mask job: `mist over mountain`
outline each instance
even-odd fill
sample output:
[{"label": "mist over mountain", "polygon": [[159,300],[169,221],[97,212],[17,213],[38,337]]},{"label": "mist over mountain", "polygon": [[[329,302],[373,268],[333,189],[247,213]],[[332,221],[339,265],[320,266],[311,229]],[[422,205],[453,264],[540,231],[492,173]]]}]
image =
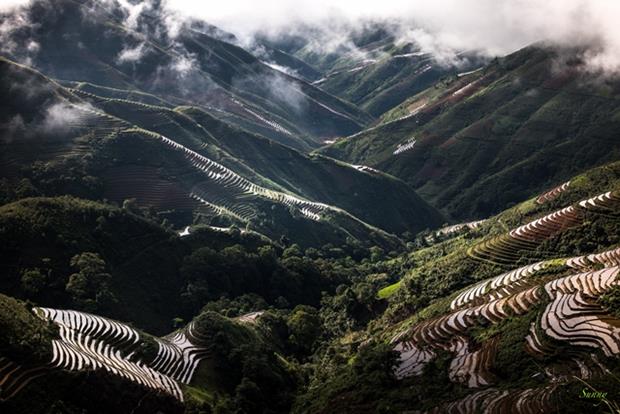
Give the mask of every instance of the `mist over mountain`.
[{"label": "mist over mountain", "polygon": [[293,2],[232,0],[218,3],[183,0],[0,0],[0,413],[183,413],[187,414],[364,413],[550,413],[617,412],[620,402],[620,105],[620,6],[610,1],[481,0]]}]

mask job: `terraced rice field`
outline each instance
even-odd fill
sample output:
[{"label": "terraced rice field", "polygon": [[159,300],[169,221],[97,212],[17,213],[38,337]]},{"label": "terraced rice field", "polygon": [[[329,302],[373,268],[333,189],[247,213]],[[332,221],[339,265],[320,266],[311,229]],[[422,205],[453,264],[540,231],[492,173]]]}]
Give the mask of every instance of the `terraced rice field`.
[{"label": "terraced rice field", "polygon": [[[48,308],[34,308],[34,312],[43,319],[51,321],[58,326],[60,338],[52,341],[53,356],[49,364],[51,368],[74,371],[103,370],[156,391],[170,395],[183,402],[183,395],[177,380],[190,380],[196,363],[195,352],[181,352],[181,363],[171,364],[174,358],[166,359],[159,370],[135,358],[135,352],[139,346],[142,337],[137,331],[126,325],[103,317],[70,310],[59,310]],[[187,350],[186,342],[181,342],[183,351]],[[162,368],[171,368],[164,372]]]},{"label": "terraced rice field", "polygon": [[156,370],[178,381],[186,384],[190,383],[196,369],[200,361],[209,355],[209,351],[204,344],[205,340],[198,335],[192,322],[186,328],[161,339],[157,338],[158,348],[158,353],[156,357],[150,365]]},{"label": "terraced rice field", "polygon": [[[452,300],[448,312],[419,322],[402,330],[392,337],[391,342],[401,358],[394,374],[400,379],[423,375],[426,366],[441,353],[449,352],[452,356],[446,374],[450,381],[481,390],[470,394],[465,398],[434,408],[431,413],[511,412],[525,413],[546,412],[554,406],[554,393],[558,383],[576,378],[587,379],[610,373],[598,356],[617,357],[620,353],[620,320],[610,314],[597,300],[620,282],[620,247],[602,252],[568,258],[545,260],[511,269],[495,276],[475,283],[456,294]],[[549,384],[536,388],[501,390],[492,388],[497,380],[494,374],[494,362],[500,336],[494,336],[479,342],[470,337],[473,328],[490,327],[508,319],[523,316],[537,312],[522,343],[523,349],[535,358],[553,355],[559,345],[569,346],[571,350],[562,366],[546,366],[542,373]],[[564,230],[581,224],[585,212],[609,212],[618,209],[620,198],[615,192],[607,192],[580,202],[532,221],[488,242],[476,245],[478,255],[487,252],[487,257],[507,265],[514,259],[519,248],[533,248],[542,241]]]},{"label": "terraced rice field", "polygon": [[[417,349],[419,353],[435,349],[447,350],[458,355],[454,358],[462,359],[467,362],[455,364],[463,369],[471,371],[470,364],[480,358],[467,355],[473,351],[464,343],[465,339],[460,339],[455,343],[455,338],[459,338],[465,335],[469,329],[479,325],[484,320],[489,323],[494,324],[514,315],[522,315],[528,312],[533,305],[539,302],[542,296],[538,285],[503,298],[491,300],[481,305],[471,307],[452,312],[445,315],[422,322],[399,334],[391,340],[395,343],[406,342],[397,349]],[[423,367],[410,364],[409,370],[403,370],[404,361],[401,355],[401,364],[397,370],[402,378],[422,372]],[[481,383],[485,382],[477,379],[472,383]],[[430,359],[420,359],[425,363]]]},{"label": "terraced rice field", "polygon": [[[61,369],[71,371],[81,371],[102,370],[155,391],[166,394],[183,402],[183,394],[180,384],[190,384],[201,361],[210,356],[210,339],[201,334],[196,328],[194,322],[179,330],[163,338],[153,338],[157,344],[157,352],[152,361],[143,361],[137,357],[137,351],[141,349],[145,339],[139,332],[127,325],[107,318],[77,311],[46,308],[33,308],[33,312],[39,317],[55,324],[59,329],[59,339],[52,339],[52,359],[46,366],[32,367],[22,367],[5,358],[0,358],[0,402],[11,398],[35,379],[54,369]],[[255,323],[263,312],[254,312],[237,318],[240,323]]]},{"label": "terraced rice field", "polygon": [[465,223],[461,223],[444,227],[440,229],[435,233],[438,235],[449,235],[460,232],[466,228],[471,229],[469,230],[474,230],[480,227],[486,220],[479,220]]},{"label": "terraced rice field", "polygon": [[454,310],[471,303],[488,300],[500,299],[513,293],[515,289],[523,288],[528,281],[529,277],[544,269],[548,262],[544,261],[521,267],[475,284],[458,295],[451,303],[450,308]]},{"label": "terraced rice field", "polygon": [[249,108],[241,102],[235,99],[231,101],[245,112],[266,125],[270,128],[278,132],[291,136],[293,135],[292,132],[285,128],[280,124],[274,121],[268,119],[259,114],[255,111]]},{"label": "terraced rice field", "polygon": [[596,266],[606,266],[608,267],[620,265],[620,248],[606,251],[596,254],[590,254],[571,258],[567,260],[566,265],[577,270],[591,270]]},{"label": "terraced rice field", "polygon": [[523,414],[553,412],[553,394],[557,388],[557,385],[552,385],[542,388],[532,388],[521,390],[507,390],[487,389],[469,395],[463,399],[439,406],[428,412],[430,414],[440,414],[447,413],[462,414],[481,413],[485,414],[492,413],[508,413]]},{"label": "terraced rice field", "polygon": [[190,193],[185,191],[176,182],[159,177],[158,169],[148,167],[127,165],[112,168],[103,174],[104,186],[104,197],[120,204],[126,199],[135,198],[139,205],[152,206],[160,210],[174,209],[180,211],[195,209],[201,204],[191,198]]},{"label": "terraced rice field", "polygon": [[0,402],[6,401],[12,398],[28,385],[32,381],[44,375],[49,371],[48,367],[42,366],[30,366],[30,367],[19,365],[9,359],[4,357],[0,357]]},{"label": "terraced rice field", "polygon": [[351,166],[357,170],[362,172],[366,172],[376,174],[381,172],[376,169],[368,166],[362,165],[355,165],[351,164]]},{"label": "terraced rice field", "polygon": [[533,250],[542,242],[568,229],[582,226],[585,212],[604,213],[615,211],[620,205],[620,195],[616,192],[610,191],[582,201],[539,218],[510,231],[506,234],[484,240],[470,248],[467,253],[472,259],[500,265],[511,265],[523,257],[527,257],[529,252]]},{"label": "terraced rice field", "polygon": [[411,138],[409,139],[403,143],[399,144],[393,152],[393,155],[398,155],[410,150],[414,147],[417,141],[415,138]]},{"label": "terraced rice field", "polygon": [[251,324],[255,324],[263,313],[265,312],[263,311],[255,311],[257,312],[252,312],[238,317],[237,319],[239,322]]},{"label": "terraced rice field", "polygon": [[31,164],[37,161],[47,161],[80,156],[89,153],[92,149],[89,143],[80,137],[87,136],[96,140],[103,139],[118,131],[124,125],[121,121],[102,113],[95,111],[87,105],[76,105],[64,100],[50,106],[45,119],[54,119],[53,115],[56,111],[67,114],[61,126],[54,121],[48,121],[49,125],[44,123],[41,128],[44,139],[24,139],[10,142],[11,151],[0,150],[0,172],[2,176],[8,178],[17,176],[22,166]]},{"label": "terraced rice field", "polygon": [[[156,136],[166,145],[177,151],[181,151],[192,166],[206,175],[209,180],[200,184],[193,189],[192,193],[195,199],[204,200],[211,204],[223,207],[245,220],[252,217],[254,213],[247,205],[247,197],[259,197],[274,201],[281,204],[298,209],[304,217],[317,221],[321,220],[321,214],[328,210],[339,210],[326,204],[308,201],[296,196],[258,186],[218,163],[164,136]],[[245,198],[243,203],[234,202],[240,198]]]},{"label": "terraced rice field", "polygon": [[[594,371],[605,372],[605,368],[591,352],[597,349],[607,356],[620,355],[620,320],[611,316],[596,302],[597,298],[619,282],[620,267],[616,266],[557,278],[543,285],[521,288],[512,285],[511,275],[531,275],[540,263],[515,270],[486,281],[466,290],[453,301],[452,309],[472,302],[464,300],[472,297],[481,298],[483,304],[470,306],[417,324],[393,337],[394,350],[400,353],[400,363],[395,372],[398,378],[422,375],[425,365],[435,358],[438,349],[454,354],[447,375],[451,381],[461,383],[471,388],[485,387],[494,384],[493,363],[498,337],[491,338],[480,344],[471,341],[467,336],[470,329],[483,324],[496,324],[507,318],[527,314],[537,304],[542,303],[547,298],[551,299],[537,322],[531,325],[529,334],[523,339],[523,346],[531,355],[542,356],[551,354],[556,343],[565,342],[588,355],[585,359],[574,358],[575,370],[584,378],[590,378]],[[480,286],[492,286],[494,282],[498,286],[505,285],[517,292],[498,299],[486,294],[474,295],[482,290]],[[490,394],[471,395],[459,403],[467,407],[474,399],[484,399],[488,412],[501,412],[493,403],[486,401]],[[513,404],[535,394],[533,390],[526,394],[518,393],[510,397]],[[547,373],[551,378],[556,376],[552,373]]]},{"label": "terraced rice field", "polygon": [[536,198],[535,202],[540,205],[553,200],[557,198],[557,197],[568,189],[570,185],[570,180],[542,194]]}]

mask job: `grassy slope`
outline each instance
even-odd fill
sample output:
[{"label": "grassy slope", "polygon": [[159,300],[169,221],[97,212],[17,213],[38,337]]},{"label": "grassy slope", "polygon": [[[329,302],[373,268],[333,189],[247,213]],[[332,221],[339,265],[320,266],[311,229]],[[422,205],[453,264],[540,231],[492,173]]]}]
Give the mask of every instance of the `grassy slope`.
[{"label": "grassy slope", "polygon": [[[467,256],[466,250],[474,244],[585,198],[613,189],[620,189],[620,161],[590,170],[571,179],[570,188],[558,198],[542,205],[535,204],[531,198],[491,218],[479,229],[450,238],[396,259],[403,269],[409,269],[401,281],[378,290],[379,299],[386,299],[389,304],[386,312],[368,325],[364,332],[358,334],[372,342],[368,346],[341,352],[330,364],[324,362],[323,369],[332,375],[316,373],[316,383],[298,397],[294,412],[304,413],[325,412],[391,412],[409,409],[414,406],[420,409],[430,409],[446,401],[456,400],[476,391],[449,381],[447,377],[449,354],[441,354],[428,367],[421,376],[395,382],[388,374],[387,365],[378,365],[378,359],[369,359],[368,352],[375,352],[387,359],[386,349],[381,348],[396,334],[417,323],[449,312],[450,301],[464,288],[478,281],[544,258],[559,258],[607,250],[618,245],[618,215],[592,215],[583,226],[568,231],[544,243],[529,257],[524,257],[519,265],[502,267],[474,261]],[[531,322],[536,321],[544,307],[544,300],[541,306],[537,306],[523,316],[511,317],[496,325],[481,325],[467,333],[475,345],[491,338],[499,338],[498,352],[495,357],[492,371],[497,377],[496,388],[503,389],[523,388],[545,386],[545,382],[532,376],[546,366],[561,371],[572,363],[564,355],[574,355],[575,349],[558,342],[556,352],[538,361],[524,351],[523,343]],[[574,380],[560,386],[552,402],[564,412],[576,413],[591,410],[595,402],[579,400],[579,392],[585,385]],[[596,352],[612,372],[608,375],[586,381],[593,386],[608,390],[616,401],[620,385],[615,376],[620,368],[617,358],[605,358],[601,352]],[[568,269],[561,259],[534,278],[538,283],[576,272]],[[363,360],[367,368],[356,367],[356,363],[342,364],[347,361]],[[617,302],[611,301],[612,311],[617,312]]]},{"label": "grassy slope", "polygon": [[[119,18],[102,11],[99,3],[88,1],[54,0],[54,2],[34,2],[30,8],[30,17],[34,24],[29,34],[41,45],[40,52],[32,64],[59,80],[90,82],[110,87],[154,92],[178,103],[194,102],[236,112],[243,118],[260,127],[265,125],[232,101],[237,99],[266,118],[279,123],[293,132],[293,137],[268,128],[274,139],[288,141],[290,145],[304,148],[304,140],[320,142],[321,137],[348,134],[356,131],[372,120],[369,116],[353,106],[301,81],[289,77],[263,64],[243,49],[196,30],[183,29],[175,40],[177,47],[169,48],[170,39],[156,37],[156,31],[164,26],[156,9],[143,19],[152,32],[146,39],[119,24]],[[120,62],[118,57],[123,48],[137,47],[143,41],[147,52],[137,62]],[[182,52],[196,59],[186,72],[174,69],[179,62],[184,62]],[[279,82],[283,95],[274,95],[273,82]],[[296,111],[297,100],[303,105]],[[298,139],[296,135],[308,137]]]},{"label": "grassy slope", "polygon": [[[387,123],[363,133],[340,141],[320,151],[324,154],[353,162],[374,166],[402,178],[413,186],[430,202],[454,218],[469,218],[492,214],[547,187],[560,183],[579,171],[616,159],[618,155],[617,141],[611,135],[618,124],[618,83],[612,80],[601,82],[583,73],[578,61],[543,47],[529,47],[500,60],[475,73],[443,82],[417,95],[384,117]],[[412,149],[396,156],[392,154],[398,145],[413,137],[418,140]],[[417,115],[401,120],[394,120],[415,110]],[[536,176],[541,178],[534,183],[528,178]]]},{"label": "grassy slope", "polygon": [[[204,180],[178,154],[169,152],[145,131],[150,129],[198,151],[230,168],[255,183],[265,187],[296,194],[309,199],[335,205],[348,211],[370,224],[392,232],[416,231],[439,224],[441,220],[437,213],[425,203],[405,184],[384,174],[362,173],[351,167],[322,157],[308,157],[292,149],[225,124],[197,107],[171,108],[144,103],[144,99],[153,101],[151,97],[138,94],[139,103],[126,99],[137,95],[132,91],[111,90],[85,85],[90,92],[104,92],[104,97],[74,89],[65,89],[34,71],[3,60],[2,67],[6,88],[13,81],[32,84],[45,93],[33,94],[11,87],[4,114],[8,121],[13,117],[20,117],[26,121],[21,130],[5,132],[12,137],[4,146],[2,167],[5,177],[20,177],[19,165],[32,165],[35,160],[47,162],[44,173],[53,183],[50,194],[72,194],[99,199],[103,197],[121,203],[124,199],[136,197],[160,210],[170,209],[185,210],[184,223],[191,221],[191,209],[196,208],[187,197],[192,188]],[[276,220],[288,220],[290,229],[281,229],[283,223],[257,223],[259,229],[277,238],[279,230],[303,243],[325,243],[331,236],[325,238],[330,226],[347,228],[355,238],[367,238],[366,233],[374,230],[346,217],[338,217],[334,223],[320,226],[297,220],[295,225],[287,212]],[[98,114],[79,110],[80,117],[46,139],[39,139],[49,131],[39,129],[48,117],[46,110],[56,102],[61,103],[73,112],[73,106],[86,107],[87,103],[100,110]],[[263,214],[273,215],[266,200],[238,200],[223,194],[222,205],[242,203]],[[86,178],[68,176],[66,182],[57,183],[59,177],[66,176],[70,160],[85,171]],[[148,191],[156,186],[167,188],[163,194]],[[342,233],[332,241],[344,241],[346,234]],[[113,93],[115,98],[106,97],[105,93]],[[51,165],[57,165],[59,175]],[[136,125],[146,129],[137,130]]]},{"label": "grassy slope", "polygon": [[452,76],[483,65],[485,61],[474,56],[470,56],[465,60],[465,64],[458,68],[449,64],[439,63],[429,54],[423,54],[410,45],[396,45],[392,43],[387,43],[378,55],[376,61],[328,74],[325,81],[321,82],[320,87],[324,90],[349,101],[357,105],[375,117],[379,117],[386,112],[399,105],[408,98],[430,87],[442,78]]}]

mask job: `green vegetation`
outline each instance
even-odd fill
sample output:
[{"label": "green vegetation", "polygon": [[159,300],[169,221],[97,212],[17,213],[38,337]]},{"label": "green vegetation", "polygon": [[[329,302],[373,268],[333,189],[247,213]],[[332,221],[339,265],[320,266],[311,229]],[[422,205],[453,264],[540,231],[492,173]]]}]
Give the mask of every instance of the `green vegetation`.
[{"label": "green vegetation", "polygon": [[[172,107],[143,103],[141,94],[131,90],[100,88],[84,83],[77,89],[64,88],[31,69],[3,60],[0,69],[7,85],[26,83],[37,85],[30,100],[22,102],[29,91],[13,88],[7,98],[10,103],[2,116],[10,119],[34,114],[33,128],[45,119],[49,105],[61,106],[78,119],[42,140],[35,140],[18,130],[18,138],[3,144],[0,166],[7,176],[0,183],[0,200],[7,202],[34,196],[55,196],[69,194],[77,197],[123,204],[133,198],[137,206],[146,208],[179,227],[196,222],[226,227],[234,225],[278,239],[282,234],[305,247],[331,243],[342,244],[350,237],[369,245],[378,244],[389,251],[403,247],[397,237],[406,232],[415,232],[441,224],[441,216],[414,193],[405,183],[384,174],[361,172],[349,165],[318,156],[309,156],[226,122],[197,105]],[[230,169],[252,183],[273,191],[335,206],[320,222],[309,220],[298,210],[280,201],[246,194],[204,174],[182,154],[163,145],[159,133]],[[191,193],[202,195],[212,208],[191,199]],[[92,107],[99,111],[95,114],[83,109]],[[123,99],[116,97],[123,93],[128,96]],[[16,161],[25,167],[15,168]]]},{"label": "green vegetation", "polygon": [[51,349],[50,342],[54,335],[54,330],[44,322],[31,313],[26,304],[10,297],[0,294],[0,328],[3,334],[0,338],[0,356],[7,357],[17,361],[32,360],[42,363],[46,363],[51,357]]},{"label": "green vegetation", "polygon": [[[482,70],[460,77],[450,77],[415,95],[386,116],[385,120],[393,120],[417,110],[414,116],[379,126],[321,149],[320,153],[356,164],[368,165],[397,176],[413,186],[421,196],[448,216],[457,220],[469,220],[495,214],[544,190],[560,184],[583,170],[617,160],[619,150],[612,131],[617,129],[618,98],[603,85],[588,82],[585,74],[577,68],[579,60],[571,58],[570,54],[536,45],[524,49],[493,62]],[[414,137],[416,142],[411,150],[395,155],[396,147]],[[564,72],[554,71],[559,60],[564,62]]]},{"label": "green vegetation", "polygon": [[394,283],[379,290],[378,294],[378,298],[382,299],[386,299],[393,295],[399,288],[401,284],[401,281],[399,281]]},{"label": "green vegetation", "polygon": [[[382,23],[351,30],[351,42],[371,60],[363,60],[348,48],[318,53],[302,35],[259,40],[261,60],[238,46],[235,37],[198,21],[187,21],[173,37],[156,1],[139,17],[138,30],[122,26],[123,13],[112,1],[34,0],[27,6],[28,27],[11,36],[18,49],[27,50],[26,38],[40,46],[25,67],[20,53],[0,58],[0,378],[1,413],[170,413],[174,414],[387,413],[446,409],[446,403],[482,395],[480,401],[505,401],[494,408],[502,413],[526,401],[538,410],[586,411],[596,405],[580,396],[584,388],[611,393],[598,403],[617,408],[620,365],[614,346],[619,346],[620,289],[611,278],[618,258],[567,260],[620,247],[620,178],[617,80],[592,81],[572,52],[535,44],[467,74],[438,65],[411,44],[400,44]],[[556,332],[558,314],[570,321],[598,318],[600,330]],[[487,220],[452,231],[440,225],[447,219]],[[570,179],[570,185],[544,202],[536,201],[539,194]],[[278,72],[262,61],[295,68],[302,80]],[[130,47],[142,48],[141,59],[130,62],[120,57]],[[56,312],[34,308],[65,309],[63,323],[44,321]],[[611,190],[612,194],[581,207],[577,202]],[[593,341],[589,332],[609,333],[610,341]],[[132,369],[105,369],[120,358]],[[165,384],[140,383],[137,379],[164,378]],[[544,217],[548,218],[515,233],[510,231]],[[571,213],[549,214],[572,205]],[[0,14],[0,27],[11,16]],[[559,280],[583,272],[579,279]]]}]

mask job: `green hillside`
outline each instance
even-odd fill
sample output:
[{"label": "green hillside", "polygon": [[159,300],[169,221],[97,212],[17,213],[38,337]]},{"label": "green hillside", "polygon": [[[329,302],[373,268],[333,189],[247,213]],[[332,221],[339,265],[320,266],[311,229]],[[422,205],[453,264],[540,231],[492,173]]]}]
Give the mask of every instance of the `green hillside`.
[{"label": "green hillside", "polygon": [[[617,406],[620,384],[614,374],[618,368],[616,331],[617,327],[618,227],[620,165],[614,163],[573,178],[567,188],[548,201],[528,200],[486,221],[479,228],[442,235],[438,232],[423,239],[426,246],[389,262],[392,269],[401,269],[402,280],[379,290],[378,303],[386,302],[386,310],[360,329],[330,343],[335,354],[316,371],[310,386],[297,399],[293,412],[308,413],[401,412],[414,407],[422,412],[475,412],[484,408],[492,412],[582,412]],[[584,398],[582,392],[607,392],[604,397]]]},{"label": "green hillside", "polygon": [[360,27],[341,28],[345,33],[349,32],[345,38],[350,42],[334,50],[323,46],[321,42],[328,35],[320,28],[310,27],[299,35],[281,35],[275,39],[271,39],[267,36],[258,38],[266,48],[280,48],[322,70],[322,76],[314,80],[313,85],[356,105],[376,117],[397,106],[411,96],[433,85],[441,78],[455,75],[482,66],[487,60],[472,53],[462,54],[451,59],[438,60],[432,54],[420,50],[419,45],[398,38],[395,34],[399,30],[386,22],[368,22]]},{"label": "green hillside", "polygon": [[[565,181],[573,174],[618,158],[618,149],[613,135],[617,118],[617,81],[609,79],[605,82],[592,81],[583,69],[578,52],[564,53],[546,47],[532,46],[496,61],[482,70],[445,80],[413,97],[384,116],[383,124],[322,149],[321,153],[350,162],[368,165],[397,176],[409,183],[426,199],[452,217],[462,219],[481,217],[494,213],[545,188]],[[558,60],[562,60],[562,69],[558,71]]]},{"label": "green hillside", "polygon": [[[54,78],[69,81],[88,82],[103,86],[154,93],[176,104],[194,103],[215,111],[222,111],[231,123],[243,125],[293,147],[306,149],[309,141],[316,147],[325,137],[346,135],[358,131],[373,119],[355,107],[308,84],[269,67],[241,48],[205,33],[201,24],[186,23],[172,39],[159,8],[155,8],[140,16],[139,31],[123,24],[123,11],[113,3],[104,3],[88,0],[56,0],[52,2],[34,1],[27,10],[27,17],[32,24],[27,31],[16,35],[15,42],[37,42],[40,50],[31,62],[33,66]],[[24,50],[20,46],[15,53],[14,60]],[[100,33],[105,33],[105,41],[101,41]]]},{"label": "green hillside", "polygon": [[[24,375],[6,371],[3,375],[9,387],[0,394],[9,412],[44,412],[62,406],[65,412],[127,410],[140,398],[144,405],[136,412],[146,412],[153,407],[167,413],[218,410],[222,412],[388,412],[417,408],[439,412],[471,406],[488,407],[497,413],[520,404],[522,413],[561,408],[565,412],[584,412],[602,401],[579,398],[583,391],[606,390],[606,404],[616,405],[617,329],[618,228],[620,165],[616,162],[572,178],[567,185],[516,205],[471,230],[438,231],[421,235],[415,242],[421,247],[396,257],[386,257],[372,248],[367,257],[345,256],[333,250],[296,252],[294,247],[281,253],[259,242],[207,230],[181,239],[160,229],[149,220],[129,212],[73,199],[29,199],[0,208],[0,227],[6,232],[2,240],[17,240],[2,256],[6,276],[2,291],[21,284],[12,294],[37,302],[37,307],[0,295],[0,322],[6,334],[0,348],[3,365],[9,368],[19,365]],[[238,266],[245,290],[260,276],[247,274],[252,267],[268,275],[253,294],[211,301],[186,325],[176,316],[174,333],[158,338],[134,327],[148,326],[161,333],[173,330],[141,321],[137,306],[148,306],[158,289],[171,295],[159,308],[181,310],[168,284],[183,284],[189,280],[193,287],[180,295],[181,300],[222,286],[224,273],[232,277],[231,266]],[[141,227],[165,238],[167,244],[137,255],[128,250],[136,265],[130,269],[117,261],[113,245],[140,249],[141,238],[126,243],[128,233]],[[110,291],[107,300],[118,300],[114,311],[107,310],[100,294],[91,302],[87,293],[74,289],[81,275]],[[270,297],[263,287],[295,279],[301,295],[294,297],[288,285],[286,309],[279,297],[272,306],[258,296]],[[90,367],[97,363],[99,341],[120,352],[93,371],[76,369],[71,355]],[[341,285],[322,296],[320,309],[294,305],[301,298],[310,298],[309,286],[323,287]],[[159,249],[166,250],[165,261],[174,262],[173,250],[184,256],[179,279],[156,276],[166,272]],[[131,305],[126,314],[116,316],[132,323],[127,325],[86,313],[66,312],[67,306],[112,315]],[[94,407],[87,398],[95,387],[103,396],[122,388],[122,397]],[[148,371],[155,378],[168,379],[139,385],[130,377]],[[60,259],[84,248],[91,250],[63,266]],[[170,351],[188,346],[188,357],[163,357]],[[308,272],[332,279],[299,279],[299,271]],[[586,318],[597,330],[579,330],[579,318]],[[22,279],[11,282],[11,269],[22,266]],[[552,321],[554,317],[569,321],[562,332]],[[65,294],[57,286],[72,271]],[[107,368],[116,360],[125,362],[117,373]],[[101,230],[88,232],[94,216]],[[133,287],[144,275],[148,275],[149,283]],[[123,296],[128,290],[142,292],[133,298]],[[209,282],[201,285],[201,271]],[[96,268],[104,257],[105,269]],[[54,299],[61,308],[49,306]],[[85,354],[81,347],[94,347]],[[266,270],[274,265],[283,270]]]},{"label": "green hillside", "polygon": [[[592,63],[614,65],[608,54],[614,35],[603,21],[585,2],[571,15],[571,43],[536,43],[496,59],[490,53],[519,43],[522,17],[507,5],[489,10],[500,15],[466,27],[469,35],[456,38],[464,21],[479,17],[454,5],[446,14],[440,4],[425,7],[415,17],[407,5],[381,4],[335,5],[311,14],[314,3],[249,5],[231,19],[220,15],[239,6],[151,0],[33,0],[0,8],[0,414],[512,414],[620,412],[620,160],[619,73],[597,69]],[[543,32],[555,33],[557,13]],[[492,27],[503,20],[511,23],[500,31]]]},{"label": "green hillside", "polygon": [[[348,237],[365,243],[372,240],[391,250],[402,245],[394,235],[434,227],[441,223],[441,217],[401,181],[380,173],[360,171],[353,166],[318,157],[309,157],[287,147],[240,129],[231,127],[196,106],[168,107],[144,103],[148,96],[139,95],[136,101],[106,95],[109,89],[81,85],[77,88],[66,88],[30,69],[3,59],[2,66],[4,83],[10,97],[4,115],[10,140],[3,144],[1,167],[8,187],[17,188],[25,182],[32,186],[25,195],[57,195],[68,194],[98,200],[107,200],[121,204],[126,200],[135,198],[140,206],[153,208],[180,227],[196,223],[243,227],[257,231],[277,240],[283,235],[305,246],[346,242]],[[36,93],[9,86],[26,82],[37,84]],[[12,190],[13,198],[20,196],[20,189]],[[121,90],[114,90],[115,96],[120,96]]]}]

